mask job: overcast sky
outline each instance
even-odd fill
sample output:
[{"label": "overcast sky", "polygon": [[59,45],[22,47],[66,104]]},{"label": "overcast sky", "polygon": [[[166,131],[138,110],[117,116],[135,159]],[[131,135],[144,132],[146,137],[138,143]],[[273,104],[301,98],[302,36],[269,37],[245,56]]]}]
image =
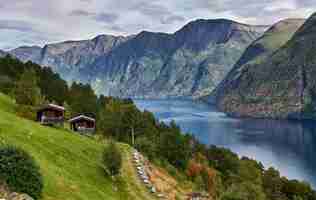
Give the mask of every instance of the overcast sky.
[{"label": "overcast sky", "polygon": [[23,45],[39,45],[66,40],[74,40],[89,39],[101,34],[108,34],[123,35],[134,34],[144,30],[158,32],[174,32],[190,21],[200,18],[206,19],[221,18],[229,18],[240,22],[252,24],[272,24],[284,18],[305,18],[312,14],[316,9],[316,0],[0,0],[0,49],[8,50]]}]

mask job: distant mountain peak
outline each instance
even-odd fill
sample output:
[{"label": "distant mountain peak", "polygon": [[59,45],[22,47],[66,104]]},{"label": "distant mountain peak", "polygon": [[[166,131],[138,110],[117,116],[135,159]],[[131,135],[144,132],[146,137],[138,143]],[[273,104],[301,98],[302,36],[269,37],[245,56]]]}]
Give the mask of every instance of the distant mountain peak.
[{"label": "distant mountain peak", "polygon": [[21,58],[25,61],[29,59],[45,66],[51,66],[54,71],[60,73],[63,78],[70,82],[75,81],[90,83],[99,94],[127,97],[150,97],[154,98],[173,97],[185,97],[198,96],[211,91],[218,84],[239,58],[248,45],[263,34],[262,26],[256,26],[241,24],[232,20],[222,19],[207,20],[199,19],[189,23],[174,33],[167,33],[143,31],[136,35],[127,36],[99,35],[91,40],[69,41],[45,45],[39,52],[35,49],[26,51],[12,51],[16,56]]},{"label": "distant mountain peak", "polygon": [[270,27],[267,31],[268,32],[278,32],[283,30],[288,29],[292,27],[300,26],[307,20],[303,18],[287,18],[289,19],[285,19],[278,22]]},{"label": "distant mountain peak", "polygon": [[309,18],[308,18],[304,24],[297,32],[294,36],[294,38],[298,38],[303,36],[307,36],[314,37],[316,32],[316,13],[315,13]]}]

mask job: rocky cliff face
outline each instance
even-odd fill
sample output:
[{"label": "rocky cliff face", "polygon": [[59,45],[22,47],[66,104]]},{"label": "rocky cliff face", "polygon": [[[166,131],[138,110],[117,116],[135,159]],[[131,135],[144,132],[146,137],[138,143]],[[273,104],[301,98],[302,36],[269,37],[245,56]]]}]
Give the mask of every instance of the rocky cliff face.
[{"label": "rocky cliff face", "polygon": [[0,57],[3,57],[7,55],[8,54],[4,51],[0,50]]},{"label": "rocky cliff face", "polygon": [[259,38],[267,27],[261,26],[251,26],[224,19],[217,20],[199,20],[189,23],[180,30],[173,34],[142,32],[135,36],[121,37],[102,35],[91,40],[81,41],[72,41],[47,45],[41,49],[34,47],[13,49],[12,54],[25,61],[30,60],[42,65],[50,66],[64,78],[68,81],[78,81],[91,84],[97,92],[107,95],[126,97],[143,97],[152,98],[201,96],[210,93],[230,70],[250,43]]},{"label": "rocky cliff face", "polygon": [[239,77],[242,72],[247,70],[248,68],[260,63],[267,59],[277,50],[288,42],[299,28],[302,26],[306,19],[287,19],[279,22],[274,25],[270,28],[259,38],[252,43],[245,51],[233,68],[210,95],[203,98],[210,103],[215,104],[223,93],[225,95],[225,91],[234,80]]},{"label": "rocky cliff face", "polygon": [[11,51],[10,53],[17,56],[18,54],[18,58],[22,61],[30,61],[28,60],[35,62],[39,62],[42,48],[37,46],[24,46],[20,47]]},{"label": "rocky cliff face", "polygon": [[225,86],[225,92],[219,98],[217,102],[219,108],[228,113],[239,116],[271,118],[292,118],[299,119],[315,117],[316,89],[316,83],[315,79],[316,73],[316,14],[313,14],[285,45],[271,55],[265,58],[260,63],[251,63],[244,68],[240,72],[229,84]]}]

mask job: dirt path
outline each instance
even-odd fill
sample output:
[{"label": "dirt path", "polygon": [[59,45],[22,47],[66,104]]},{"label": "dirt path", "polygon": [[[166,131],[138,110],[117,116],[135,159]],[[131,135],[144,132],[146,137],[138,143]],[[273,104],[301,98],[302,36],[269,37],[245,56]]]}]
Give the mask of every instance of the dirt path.
[{"label": "dirt path", "polygon": [[123,150],[124,151],[123,162],[122,175],[126,181],[127,187],[128,192],[130,196],[130,200],[157,200],[158,198],[153,195],[149,190],[141,181],[138,176],[133,160],[132,153],[133,149],[126,145]]}]

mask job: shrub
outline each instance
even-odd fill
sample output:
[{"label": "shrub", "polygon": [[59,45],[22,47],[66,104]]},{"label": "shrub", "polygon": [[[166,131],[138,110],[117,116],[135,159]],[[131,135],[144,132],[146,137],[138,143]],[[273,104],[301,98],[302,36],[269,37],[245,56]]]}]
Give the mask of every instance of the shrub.
[{"label": "shrub", "polygon": [[28,153],[21,149],[15,147],[9,146],[0,147],[0,179],[6,183],[10,189],[10,190],[21,193],[25,193],[31,196],[36,199],[40,198],[43,186],[43,181],[42,177],[40,173],[40,169],[33,159]]},{"label": "shrub", "polygon": [[106,172],[112,176],[118,175],[120,172],[120,171],[122,164],[122,156],[117,146],[114,142],[110,142],[110,144],[104,149],[103,156],[103,162]]},{"label": "shrub", "polygon": [[18,105],[16,108],[16,112],[19,117],[25,118],[31,120],[35,120],[36,118],[36,109],[32,106],[22,105]]}]

